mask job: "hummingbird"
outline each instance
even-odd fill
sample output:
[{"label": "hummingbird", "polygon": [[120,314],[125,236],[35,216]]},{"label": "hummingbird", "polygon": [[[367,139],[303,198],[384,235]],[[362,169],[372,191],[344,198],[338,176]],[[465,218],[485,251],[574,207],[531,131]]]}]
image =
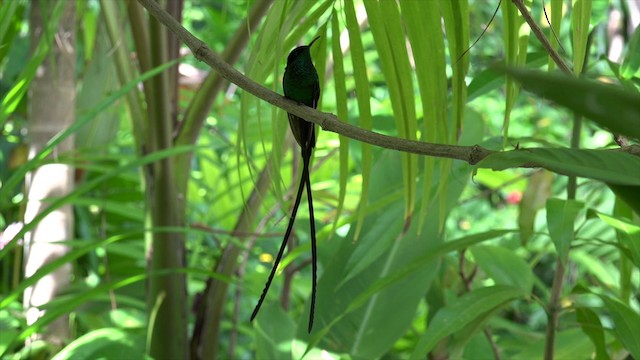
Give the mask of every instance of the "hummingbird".
[{"label": "hummingbird", "polygon": [[[312,194],[309,173],[310,161],[316,141],[316,125],[288,112],[288,119],[292,133],[301,150],[302,165],[302,173],[290,220],[280,248],[262,294],[251,316],[251,321],[255,318],[265,298],[283,254],[293,227],[303,191],[306,185],[309,209],[312,256],[312,293],[308,332],[311,332],[313,325],[315,306],[317,275],[317,263],[316,240]],[[309,45],[299,46],[289,53],[283,79],[283,88],[285,97],[297,102],[313,108],[317,107],[320,94],[320,87],[318,75],[311,58],[310,48],[319,37],[318,35]]]}]

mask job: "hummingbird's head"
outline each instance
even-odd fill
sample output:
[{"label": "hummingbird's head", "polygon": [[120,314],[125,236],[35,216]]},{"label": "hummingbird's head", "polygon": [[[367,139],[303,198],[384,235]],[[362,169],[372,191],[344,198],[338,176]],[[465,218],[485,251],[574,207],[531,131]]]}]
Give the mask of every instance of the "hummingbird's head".
[{"label": "hummingbird's head", "polygon": [[287,62],[287,66],[297,61],[311,60],[310,49],[314,42],[320,38],[318,35],[312,42],[307,45],[300,46],[291,51],[288,57]]}]

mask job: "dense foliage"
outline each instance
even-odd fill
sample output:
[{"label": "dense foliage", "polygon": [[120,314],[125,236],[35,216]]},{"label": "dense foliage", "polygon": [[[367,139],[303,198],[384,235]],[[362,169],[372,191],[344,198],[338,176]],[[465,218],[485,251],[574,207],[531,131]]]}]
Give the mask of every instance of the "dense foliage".
[{"label": "dense foliage", "polygon": [[[311,275],[308,215],[304,204],[272,288],[257,319],[248,322],[281,242],[298,182],[300,159],[283,110],[244,91],[191,55],[179,56],[189,50],[137,1],[0,1],[0,230],[0,357],[9,359],[232,358],[546,359],[640,359],[640,51],[639,8],[630,2],[602,0],[546,1],[508,1],[456,0],[392,1],[178,0],[159,1],[166,11],[246,77],[278,93],[288,51],[320,35],[311,52],[322,83],[319,110],[337,115],[341,121],[399,139],[486,149],[489,155],[476,161],[453,156],[426,156],[384,148],[320,130],[311,171],[320,264],[315,329],[307,335]],[[64,66],[56,50],[63,24],[75,23],[74,122],[69,126],[48,118],[56,133],[34,149],[34,105],[42,72]],[[29,232],[47,232],[43,218],[71,204],[73,235],[59,243],[66,248],[25,277]],[[53,163],[72,167],[73,188],[69,192],[47,196],[37,217],[25,221],[33,187],[28,174]],[[25,291],[66,265],[71,271],[35,321],[27,320]],[[74,150],[59,151],[62,142],[73,138]],[[61,337],[53,324],[61,320],[65,329]],[[33,11],[47,15],[36,20]]]}]

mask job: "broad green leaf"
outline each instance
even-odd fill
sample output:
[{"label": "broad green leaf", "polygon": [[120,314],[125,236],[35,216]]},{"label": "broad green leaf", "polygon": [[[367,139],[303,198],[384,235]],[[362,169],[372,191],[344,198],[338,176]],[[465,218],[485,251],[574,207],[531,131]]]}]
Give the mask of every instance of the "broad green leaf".
[{"label": "broad green leaf", "polygon": [[[383,234],[368,232],[355,241],[355,228],[351,229],[347,237],[329,248],[323,246],[319,255],[324,271],[318,285],[315,328],[309,340],[309,348],[318,347],[337,352],[349,352],[353,357],[376,358],[388,352],[396,341],[405,333],[415,318],[415,311],[435,276],[440,256],[434,256],[434,251],[443,241],[436,221],[429,221],[421,235],[417,236],[417,222],[413,222],[403,235],[402,226],[396,231]],[[401,154],[384,150],[374,170],[384,172],[387,176],[373,178],[370,202],[388,193],[390,189],[397,189],[402,183],[402,174],[399,170]],[[385,207],[367,215],[363,228],[368,229],[381,222],[392,224],[403,217],[404,207],[403,201],[397,201]],[[454,182],[442,196],[447,196],[447,211],[455,205],[466,182]],[[366,250],[377,241],[388,245],[372,260]],[[343,281],[349,272],[354,273],[348,264],[357,264],[358,260],[367,261],[369,265],[360,270],[347,281]],[[451,176],[462,179],[469,175],[470,166],[458,164]],[[302,318],[297,335],[301,339],[306,339],[306,320]],[[432,204],[427,214],[436,218],[440,216],[438,204]],[[428,255],[432,258],[418,262],[423,257]],[[396,309],[393,313],[386,310],[391,308]]]},{"label": "broad green leaf", "polygon": [[521,289],[524,294],[530,294],[533,287],[534,278],[531,267],[520,257],[511,250],[501,246],[485,245],[477,245],[471,248],[471,252],[480,268],[499,285],[506,285]]},{"label": "broad green leaf", "polygon": [[624,304],[615,299],[602,295],[599,297],[601,297],[604,302],[605,306],[609,312],[614,323],[614,327],[613,331],[616,336],[629,352],[633,358],[640,359],[640,314]]},{"label": "broad green leaf", "polygon": [[412,352],[411,359],[424,359],[437,343],[444,338],[458,331],[468,324],[484,314],[493,310],[504,306],[514,300],[526,296],[521,289],[502,285],[495,285],[497,286],[486,287],[475,290],[460,297],[437,312],[432,320],[429,324],[426,332],[422,334],[418,343]]},{"label": "broad green leaf", "polygon": [[[501,88],[505,82],[505,73],[498,70],[494,67],[489,67],[477,73],[471,81],[468,87],[468,97],[467,101],[470,102],[488,93],[493,90]],[[526,68],[538,68],[544,65],[547,60],[548,56],[547,52],[538,51],[528,53],[526,57]],[[496,66],[504,66],[504,61],[499,61]]]},{"label": "broad green leaf", "polygon": [[[83,114],[89,111],[120,87],[116,73],[116,69],[113,65],[116,53],[109,52],[111,45],[105,32],[101,32],[96,40],[92,39],[91,48],[96,48],[97,52],[103,54],[89,62],[87,67],[84,71],[82,86],[78,91],[76,102],[76,114]],[[75,148],[94,148],[105,147],[113,142],[120,125],[119,118],[123,110],[122,106],[116,105],[101,112],[85,126],[79,129],[75,138]],[[92,12],[88,11],[84,19],[92,18]]]},{"label": "broad green leaf", "polygon": [[631,38],[628,43],[625,57],[623,59],[622,64],[620,68],[620,76],[625,79],[629,79],[633,77],[640,77],[640,27],[636,27],[636,28]]},{"label": "broad green leaf", "polygon": [[[594,351],[593,345],[587,336],[578,328],[575,327],[567,330],[557,332],[556,337],[556,344],[554,354],[554,360],[564,360],[589,359],[592,355]],[[529,345],[516,349],[520,352],[511,356],[510,359],[515,360],[521,360],[542,359],[544,355],[545,343],[545,339],[542,335],[538,340]]]},{"label": "broad green leaf", "polygon": [[611,184],[607,184],[611,190],[615,193],[617,197],[626,203],[635,213],[640,215],[640,186],[622,185]]},{"label": "broad green leaf", "polygon": [[519,205],[518,220],[518,224],[520,231],[520,238],[521,244],[525,245],[533,233],[536,215],[538,211],[544,207],[547,200],[552,195],[551,187],[553,179],[553,172],[542,170],[533,173],[528,182]]},{"label": "broad green leaf", "polygon": [[640,139],[640,95],[620,86],[615,86],[583,79],[578,79],[562,74],[556,73],[552,74],[520,69],[507,69],[506,72],[522,83],[524,88],[569,109],[577,114],[582,115],[617,133]]},{"label": "broad green leaf", "polygon": [[490,168],[494,170],[501,170],[518,167],[541,167],[565,175],[571,175],[593,179],[613,184],[640,186],[640,157],[621,152],[603,150],[538,148],[532,148],[503,152],[497,152],[480,161],[477,166],[481,168]]},{"label": "broad green leaf", "polygon": [[550,199],[546,203],[547,219],[547,224],[550,236],[554,244],[559,257],[563,263],[566,263],[571,243],[574,237],[574,225],[578,214],[584,207],[584,203],[574,200]]},{"label": "broad green leaf", "polygon": [[419,257],[396,272],[389,275],[377,281],[355,298],[350,304],[349,308],[355,308],[361,304],[364,300],[407,276],[411,273],[417,270],[422,266],[448,253],[456,251],[460,251],[471,246],[485,241],[503,236],[513,232],[512,230],[491,230],[486,232],[467,236],[456,240],[448,241],[429,252],[429,253]]},{"label": "broad green leaf", "polygon": [[144,334],[137,333],[116,328],[101,328],[87,333],[72,342],[53,357],[52,360],[76,359],[95,359],[102,358],[106,359],[127,358],[132,358],[145,359]]},{"label": "broad green leaf", "polygon": [[292,358],[292,343],[291,339],[295,339],[295,323],[282,308],[279,304],[276,303],[267,305],[262,313],[255,321],[254,327],[256,331],[256,337],[255,342],[257,359],[281,359]]},{"label": "broad green leaf", "polygon": [[[359,126],[368,130],[372,129],[372,114],[370,102],[370,86],[368,77],[363,44],[355,7],[353,0],[344,0],[344,16],[349,36],[350,51],[353,69],[353,75],[355,83],[359,115]],[[356,228],[355,239],[358,239],[365,217],[365,212],[369,195],[369,191],[371,180],[371,173],[373,162],[372,150],[371,145],[365,143],[361,143],[362,171],[362,179],[361,198],[358,213],[358,218]]]},{"label": "broad green leaf", "polygon": [[596,349],[595,360],[604,360],[609,359],[606,348],[604,333],[599,317],[595,312],[588,308],[578,307],[576,310],[576,317],[581,326],[583,332],[590,338]]}]

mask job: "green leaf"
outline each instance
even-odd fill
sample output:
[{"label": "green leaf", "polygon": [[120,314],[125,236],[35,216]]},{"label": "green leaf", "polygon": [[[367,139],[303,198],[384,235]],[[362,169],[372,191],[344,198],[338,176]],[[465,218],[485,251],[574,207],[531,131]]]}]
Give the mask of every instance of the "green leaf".
[{"label": "green leaf", "polygon": [[630,254],[630,258],[637,267],[640,268],[640,226],[631,222],[630,220],[619,217],[614,217],[597,212],[597,216],[607,224],[616,229],[617,238],[621,245],[628,249]]},{"label": "green leaf", "polygon": [[[468,87],[468,103],[492,91],[493,90],[501,88],[505,82],[505,76],[504,72],[498,70],[494,67],[489,67],[477,73],[471,81]],[[534,68],[538,68],[544,65],[548,58],[548,53],[541,51],[527,53],[526,67]],[[497,66],[504,66],[504,61],[497,62]]]},{"label": "green leaf", "polygon": [[[505,1],[500,4],[503,13],[504,29],[504,40],[506,56],[505,60],[508,65],[516,67],[521,66],[526,61],[526,53],[530,28],[527,26],[523,26],[524,20],[516,6],[510,2]],[[512,110],[520,90],[520,84],[516,83],[510,76],[507,76],[505,87],[506,96],[505,103],[505,110],[503,122],[503,145],[507,145],[508,141],[510,120]],[[526,7],[530,9],[530,1],[524,1]]]},{"label": "green leaf", "polygon": [[590,29],[590,25],[592,6],[592,0],[574,0],[572,8],[573,12],[571,18],[572,22],[573,48],[573,58],[574,74],[581,74],[585,63],[587,46]]},{"label": "green leaf", "polygon": [[[342,52],[340,41],[340,30],[337,12],[334,10],[331,21],[332,44],[332,52],[334,60],[334,74],[333,78],[335,86],[336,104],[336,113],[339,119],[348,120],[347,91],[344,58]],[[341,215],[344,207],[346,192],[347,182],[349,175],[349,138],[339,134],[340,149],[339,147],[340,165],[339,192],[336,211],[333,223],[331,234],[335,233]]]},{"label": "green leaf", "polygon": [[534,232],[534,225],[536,216],[539,210],[543,208],[547,200],[551,195],[552,191],[551,188],[553,180],[553,173],[545,170],[541,170],[533,173],[528,182],[519,205],[518,220],[518,224],[520,231],[520,238],[521,244],[525,245]]},{"label": "green leaf", "polygon": [[626,56],[623,59],[622,64],[620,68],[620,76],[625,79],[629,79],[633,77],[640,77],[640,27],[636,27],[636,28],[627,46]]},{"label": "green leaf", "polygon": [[610,313],[612,319],[615,325],[613,331],[615,335],[630,353],[633,359],[640,359],[640,315],[628,306],[612,298],[602,295],[601,297],[604,302],[605,306]]},{"label": "green leaf", "polygon": [[559,257],[564,264],[567,259],[571,243],[574,237],[574,225],[577,215],[585,207],[583,203],[575,200],[549,199],[546,205],[548,230]]},{"label": "green leaf", "polygon": [[625,202],[635,213],[640,215],[640,186],[619,185],[611,184],[607,184],[617,197]]},{"label": "green leaf", "polygon": [[278,303],[274,303],[266,306],[260,317],[255,320],[256,337],[255,341],[256,349],[256,359],[280,359],[291,358],[292,344],[290,339],[294,339],[296,323],[287,314]]},{"label": "green leaf", "polygon": [[[350,51],[351,55],[358,107],[360,127],[368,130],[372,129],[372,116],[370,98],[371,89],[367,73],[367,68],[365,58],[364,47],[362,41],[360,29],[353,0],[344,0],[344,16],[349,36]],[[371,179],[371,172],[373,164],[372,147],[370,144],[361,143],[362,171],[362,183],[360,203],[356,228],[355,239],[358,239],[365,217]]]},{"label": "green leaf", "polygon": [[[317,347],[337,352],[349,352],[352,356],[362,358],[377,358],[388,352],[396,341],[404,334],[415,319],[417,307],[437,273],[440,257],[448,251],[439,247],[443,241],[437,222],[429,221],[421,235],[417,235],[417,222],[413,222],[404,234],[401,225],[395,227],[396,231],[382,234],[371,232],[361,234],[358,240],[354,242],[355,230],[353,226],[348,236],[329,247],[319,247],[319,256],[324,269],[323,275],[319,280],[316,307],[316,326],[309,341],[309,348]],[[388,194],[390,189],[398,189],[403,179],[399,170],[401,156],[396,152],[384,151],[373,172],[386,171],[388,176],[373,177],[370,202]],[[368,229],[379,223],[394,224],[403,215],[404,203],[399,199],[387,206],[367,215],[362,229]],[[455,206],[464,186],[464,182],[456,182],[447,188],[447,193],[441,195],[447,198],[447,211]],[[456,164],[451,175],[457,178],[468,176],[470,169],[469,165]],[[306,341],[306,317],[304,313],[296,336]],[[441,217],[438,203],[433,201],[427,214],[436,218]],[[366,252],[377,242],[385,243],[387,248],[373,250],[379,255],[373,256]],[[349,266],[358,264],[358,260],[367,261],[369,265],[354,272]],[[346,274],[351,274],[351,278],[344,283]],[[447,244],[461,247],[461,243]],[[392,313],[387,309],[395,309]]]},{"label": "green leaf", "polygon": [[584,116],[617,133],[640,139],[640,95],[620,86],[615,86],[583,79],[579,79],[557,73],[552,74],[536,71],[508,68],[506,72],[522,83],[524,88],[540,96],[548,99],[579,114]]},{"label": "green leaf", "polygon": [[[412,140],[416,139],[416,128],[415,98],[411,73],[411,68],[405,43],[405,35],[397,3],[392,1],[384,1],[380,2],[366,1],[364,5],[366,9],[371,31],[374,38],[386,84],[389,90],[389,95],[399,137]],[[403,188],[405,197],[405,220],[413,214],[416,195],[417,158],[414,154],[402,153]]]},{"label": "green leaf", "polygon": [[521,289],[508,286],[497,285],[478,289],[464,295],[450,304],[446,306],[436,313],[433,319],[430,323],[426,332],[422,334],[418,343],[412,352],[411,359],[424,359],[437,343],[444,338],[458,331],[468,324],[484,314],[503,306],[516,299],[526,296]]},{"label": "green leaf", "polygon": [[503,170],[518,167],[542,167],[560,174],[589,178],[613,184],[624,185],[640,185],[640,157],[622,152],[599,150],[571,149],[531,148],[533,149],[522,149],[491,154],[476,165],[481,168],[490,168],[494,170]]},{"label": "green leaf", "polygon": [[[42,164],[45,160],[53,151],[58,144],[71,135],[75,133],[89,122],[116,102],[120,98],[136,87],[140,83],[158,74],[177,63],[179,59],[176,59],[155,68],[141,75],[120,88],[86,113],[79,117],[73,124],[50,139],[45,147],[36,154],[25,164],[13,172],[9,178],[0,189],[0,202],[5,200],[10,196],[11,192],[24,178],[27,173]],[[2,258],[2,253],[0,253],[0,258]]]},{"label": "green leaf", "polygon": [[[424,122],[424,130],[423,140],[438,143],[447,143],[450,137],[448,133],[447,92],[447,83],[445,57],[444,36],[440,23],[441,14],[429,7],[418,1],[400,1],[403,20],[405,21],[407,34],[410,41],[420,93]],[[428,208],[436,160],[432,157],[424,157],[423,178],[424,176],[423,194],[419,217],[419,234],[421,231],[427,218],[426,213]],[[441,182],[447,182],[446,178],[441,178]]]},{"label": "green leaf", "polygon": [[[593,346],[591,342],[579,328],[572,328],[567,330],[558,332],[556,336],[556,345],[554,355],[554,360],[564,360],[589,359],[593,353]],[[522,360],[541,359],[544,352],[545,344],[545,338],[543,337],[529,345],[526,345],[517,349],[519,352],[510,357],[511,360]]]},{"label": "green leaf", "polygon": [[467,87],[465,79],[469,66],[469,57],[467,56],[460,58],[469,45],[469,7],[468,0],[450,1],[452,0],[440,0],[440,9],[444,23],[450,59],[452,59],[452,77],[451,82],[452,91],[453,129],[448,133],[452,140],[456,138],[463,122],[465,115],[467,92]]},{"label": "green leaf", "polygon": [[590,338],[596,349],[595,360],[604,360],[609,359],[606,348],[604,333],[599,317],[595,312],[588,308],[578,307],[576,310],[577,319],[581,326],[583,332]]},{"label": "green leaf", "polygon": [[[553,49],[557,50],[559,46],[558,40],[561,34],[561,24],[563,16],[563,12],[564,0],[550,0],[550,8],[547,8],[547,12],[551,11],[550,12],[551,19],[550,20],[553,31],[554,36],[550,36],[549,40]],[[548,68],[550,72],[557,66],[549,54],[548,56]]]},{"label": "green leaf", "polygon": [[68,345],[52,358],[52,360],[75,359],[95,359],[102,358],[106,359],[129,358],[145,359],[144,339],[143,335],[134,333],[116,328],[104,328],[91,331],[75,340]]},{"label": "green leaf", "polygon": [[[47,27],[43,32],[34,51],[25,62],[24,68],[10,90],[8,90],[0,103],[0,125],[4,123],[9,116],[14,112],[23,98],[27,93],[29,86],[35,75],[37,70],[42,63],[49,52],[53,40],[56,33],[55,29],[66,5],[66,2],[58,2],[50,5],[54,6],[50,16],[47,22]],[[0,15],[7,16],[10,12],[11,6],[2,6],[2,8],[7,8],[7,13],[3,11]],[[7,22],[10,19],[2,19]]]},{"label": "green leaf", "polygon": [[533,287],[534,278],[530,266],[520,257],[511,250],[501,246],[485,245],[476,245],[470,249],[479,267],[499,285],[508,285],[520,289],[526,294],[530,294]]}]

